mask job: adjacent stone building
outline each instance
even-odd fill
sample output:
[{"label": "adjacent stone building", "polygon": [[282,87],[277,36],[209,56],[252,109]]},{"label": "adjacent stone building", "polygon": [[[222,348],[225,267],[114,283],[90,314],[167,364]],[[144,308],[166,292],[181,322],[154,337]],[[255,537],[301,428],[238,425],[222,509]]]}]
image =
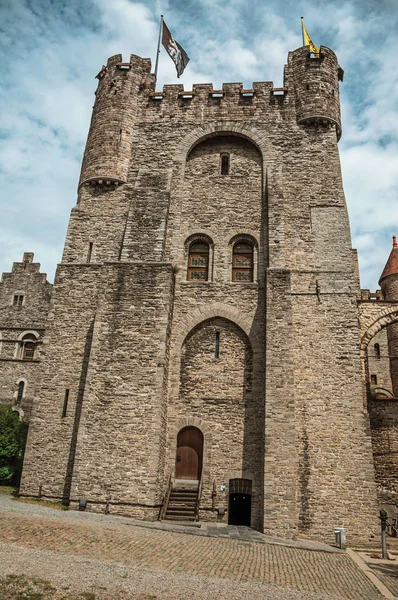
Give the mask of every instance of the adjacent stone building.
[{"label": "adjacent stone building", "polygon": [[[37,328],[42,368],[31,419],[20,494],[60,500],[96,511],[125,514],[144,519],[195,519],[246,524],[276,536],[332,539],[335,526],[345,526],[350,540],[366,542],[377,530],[377,497],[366,393],[371,393],[366,351],[384,309],[398,321],[394,301],[361,299],[357,260],[351,241],[337,145],[341,132],[339,84],[344,75],[333,52],[324,46],[316,58],[304,47],[289,53],[282,89],[269,82],[254,83],[250,90],[237,83],[227,83],[218,91],[210,84],[197,84],[188,92],[180,85],[167,85],[158,93],[150,61],[133,55],[127,64],[120,55],[112,56],[97,76],[99,81],[81,174],[77,204],[72,210],[63,257],[55,276],[50,309],[42,303],[42,328]],[[386,369],[382,385],[394,393]],[[20,286],[7,292],[10,303]]]},{"label": "adjacent stone building", "polygon": [[0,404],[9,404],[24,419],[29,420],[33,401],[40,387],[41,377],[41,371],[40,352],[43,339],[48,312],[52,286],[46,279],[46,274],[40,273],[40,265],[33,262],[34,254],[26,252],[23,256],[22,262],[13,264],[11,273],[3,273],[0,285],[0,365],[1,372],[0,383]]}]

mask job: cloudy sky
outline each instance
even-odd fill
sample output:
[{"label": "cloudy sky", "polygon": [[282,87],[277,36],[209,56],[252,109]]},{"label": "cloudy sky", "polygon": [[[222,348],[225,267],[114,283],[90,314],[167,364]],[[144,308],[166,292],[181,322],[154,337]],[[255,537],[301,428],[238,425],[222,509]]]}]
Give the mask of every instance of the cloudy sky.
[{"label": "cloudy sky", "polygon": [[[391,247],[391,235],[398,232],[398,0],[374,0],[311,2],[296,0],[256,0],[160,0],[137,2],[126,0],[0,0],[0,271],[9,271],[13,260],[21,260],[23,251],[32,251],[51,281],[61,254],[70,211],[76,200],[76,189],[97,81],[93,78],[109,56],[120,52],[127,61],[130,53],[155,59],[159,17],[162,12],[173,34],[192,59],[180,81],[189,90],[192,83],[213,82],[217,88],[224,82],[243,82],[247,88],[255,81],[273,80],[276,86],[280,85],[288,51],[302,46],[300,16],[304,14],[309,32],[315,43],[328,46],[336,52],[345,75],[342,87],[343,137],[339,144],[354,246],[359,252],[362,286],[374,289]],[[159,65],[158,90],[165,83],[177,83],[173,64],[163,50]]]}]

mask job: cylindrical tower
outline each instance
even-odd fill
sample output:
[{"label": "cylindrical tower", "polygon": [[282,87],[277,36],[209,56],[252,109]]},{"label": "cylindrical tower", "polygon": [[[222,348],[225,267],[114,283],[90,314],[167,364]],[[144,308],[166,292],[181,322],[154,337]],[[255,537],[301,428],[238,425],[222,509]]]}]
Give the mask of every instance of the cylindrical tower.
[{"label": "cylindrical tower", "polygon": [[289,53],[288,61],[291,66],[294,85],[297,124],[335,127],[338,141],[341,136],[341,123],[339,89],[339,81],[343,81],[343,71],[339,65],[335,53],[327,47],[320,46],[319,57],[312,55],[307,45]]},{"label": "cylindrical tower", "polygon": [[[396,236],[393,236],[393,247],[379,281],[385,300],[390,301],[398,301],[398,245],[396,240]],[[388,345],[390,360],[390,371],[394,396],[398,398],[398,322],[387,326],[387,331]]]},{"label": "cylindrical tower", "polygon": [[89,182],[106,181],[123,183],[126,181],[131,151],[132,130],[137,117],[139,99],[144,88],[154,84],[154,75],[150,75],[151,65],[150,59],[144,59],[132,54],[129,63],[122,63],[122,55],[118,54],[109,58],[106,66],[103,66],[97,77],[99,81],[91,122],[82,165],[79,185]]}]

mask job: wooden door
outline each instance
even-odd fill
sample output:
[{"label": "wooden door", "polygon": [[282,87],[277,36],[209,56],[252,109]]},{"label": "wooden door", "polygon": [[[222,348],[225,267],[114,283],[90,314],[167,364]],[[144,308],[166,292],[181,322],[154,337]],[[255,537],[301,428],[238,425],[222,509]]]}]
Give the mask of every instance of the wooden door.
[{"label": "wooden door", "polygon": [[199,480],[202,469],[203,443],[203,435],[198,428],[190,426],[184,428],[178,433],[177,442],[176,469],[176,479],[186,479]]}]

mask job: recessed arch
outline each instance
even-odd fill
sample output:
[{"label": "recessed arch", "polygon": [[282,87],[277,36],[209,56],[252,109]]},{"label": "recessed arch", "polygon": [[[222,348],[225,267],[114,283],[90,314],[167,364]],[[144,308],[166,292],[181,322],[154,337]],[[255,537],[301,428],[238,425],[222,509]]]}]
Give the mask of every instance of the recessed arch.
[{"label": "recessed arch", "polygon": [[206,140],[213,137],[233,135],[244,139],[252,143],[260,153],[262,157],[268,154],[273,154],[273,147],[270,141],[264,136],[259,135],[254,129],[251,129],[250,125],[245,125],[231,121],[225,121],[223,122],[203,125],[193,129],[180,143],[174,157],[177,162],[185,159],[193,149],[197,145]]},{"label": "recessed arch", "polygon": [[254,352],[257,348],[257,336],[254,335],[252,329],[252,319],[244,314],[239,310],[229,305],[221,303],[214,303],[214,304],[203,306],[192,311],[185,318],[181,318],[175,329],[175,347],[180,354],[182,345],[189,332],[203,321],[217,317],[224,318],[232,322],[242,329],[250,340],[253,347]]}]

